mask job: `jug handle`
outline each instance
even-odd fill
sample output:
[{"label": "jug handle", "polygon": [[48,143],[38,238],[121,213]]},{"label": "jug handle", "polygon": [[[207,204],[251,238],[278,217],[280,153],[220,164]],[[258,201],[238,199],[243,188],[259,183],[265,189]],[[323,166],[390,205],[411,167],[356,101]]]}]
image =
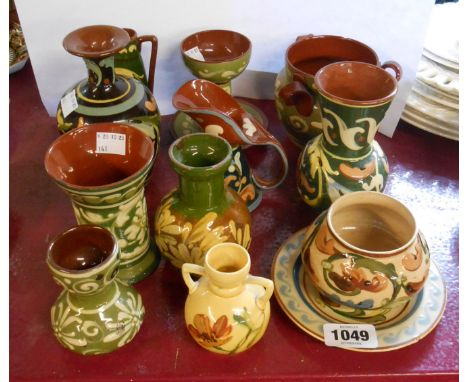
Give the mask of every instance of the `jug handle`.
[{"label": "jug handle", "polygon": [[[280,142],[260,123],[253,118],[248,114],[244,112],[239,119],[243,122],[238,122],[243,133],[242,141],[249,146],[272,146],[280,158],[281,162],[279,171],[275,177],[271,179],[266,179],[257,175],[255,169],[252,168],[252,180],[256,187],[262,190],[272,189],[280,185],[285,179],[288,173],[289,166],[287,157],[284,149]],[[252,123],[256,131],[249,133]]]},{"label": "jug handle", "polygon": [[256,303],[259,309],[264,310],[273,293],[274,289],[274,284],[272,280],[266,278],[248,275],[247,282],[248,283],[254,284],[262,286],[265,290],[264,294],[256,297]]},{"label": "jug handle", "polygon": [[315,98],[300,81],[295,80],[281,88],[279,92],[279,96],[287,106],[294,106],[301,115],[306,117],[312,115],[313,107],[315,103]]},{"label": "jug handle", "polygon": [[158,40],[156,36],[154,35],[142,35],[144,36],[139,36],[137,37],[140,44],[144,42],[151,42],[151,48],[150,65],[148,73],[148,86],[152,93],[154,90],[154,79],[156,67],[156,60],[158,48]]},{"label": "jug handle", "polygon": [[203,267],[195,264],[188,263],[184,263],[182,266],[182,274],[184,281],[187,286],[189,290],[189,294],[192,294],[198,288],[199,282],[200,281],[194,281],[191,276],[191,274],[196,274],[201,276],[205,276],[205,271]]},{"label": "jug handle", "polygon": [[386,61],[380,66],[384,69],[390,68],[391,69],[395,72],[395,77],[398,82],[401,79],[402,75],[402,67],[395,61]]},{"label": "jug handle", "polygon": [[278,186],[283,182],[287,175],[289,166],[287,157],[283,148],[279,141],[277,141],[275,137],[271,137],[269,142],[261,144],[271,146],[276,150],[279,155],[281,159],[281,167],[277,177],[270,179],[265,179],[255,174],[255,170],[252,168],[252,179],[255,184],[259,189],[264,190],[270,189],[274,188]]}]

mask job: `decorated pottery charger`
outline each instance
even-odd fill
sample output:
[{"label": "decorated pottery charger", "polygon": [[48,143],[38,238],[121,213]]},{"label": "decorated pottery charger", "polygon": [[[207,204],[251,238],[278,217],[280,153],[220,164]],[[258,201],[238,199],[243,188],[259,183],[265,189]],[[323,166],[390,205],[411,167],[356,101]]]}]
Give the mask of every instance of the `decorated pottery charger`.
[{"label": "decorated pottery charger", "polygon": [[[300,252],[306,229],[302,229],[294,234],[282,244],[273,261],[272,268],[272,278],[275,284],[275,292],[276,298],[281,307],[287,315],[297,326],[316,339],[324,342],[323,325],[327,323],[346,323],[343,319],[330,309],[308,279],[304,275]],[[434,329],[442,317],[447,300],[446,288],[439,270],[433,261],[431,261],[430,273],[426,285],[413,304],[408,305],[399,317],[381,325],[375,324],[378,342],[378,347],[371,349],[345,348],[348,350],[368,352],[381,352],[393,350],[408,346],[420,340]]]}]

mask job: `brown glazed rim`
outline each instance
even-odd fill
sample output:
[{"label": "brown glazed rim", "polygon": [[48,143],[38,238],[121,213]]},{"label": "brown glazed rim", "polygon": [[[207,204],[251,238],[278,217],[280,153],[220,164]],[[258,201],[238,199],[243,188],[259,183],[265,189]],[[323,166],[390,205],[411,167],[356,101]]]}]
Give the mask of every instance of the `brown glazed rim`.
[{"label": "brown glazed rim", "polygon": [[[64,186],[67,188],[77,190],[87,190],[91,189],[96,190],[103,190],[115,187],[126,183],[138,177],[155,159],[153,143],[149,137],[134,127],[122,123],[106,122],[102,122],[100,123],[96,123],[85,125],[81,127],[73,129],[54,140],[47,150],[44,159],[45,168],[49,176],[59,184]],[[101,129],[110,129],[116,126],[124,127],[124,128],[131,129],[132,134],[140,134],[143,138],[145,140],[149,141],[151,149],[151,154],[141,168],[133,174],[125,178],[115,182],[97,186],[86,186],[76,185],[65,181],[54,176],[54,174],[50,171],[48,158],[52,150],[60,141],[73,134],[78,134],[83,131],[100,128]]]},{"label": "brown glazed rim", "polygon": [[290,52],[295,46],[302,44],[309,39],[324,39],[328,38],[351,42],[351,43],[359,45],[369,50],[375,58],[376,65],[381,65],[377,54],[374,49],[367,45],[359,41],[354,39],[336,35],[316,35],[308,37],[298,40],[291,44],[286,51],[286,62],[288,67],[294,68],[294,72],[295,71],[299,73],[305,78],[315,77],[314,76],[297,68],[294,64],[292,64],[289,58]]},{"label": "brown glazed rim", "polygon": [[[115,260],[118,254],[119,250],[118,244],[116,239],[114,235],[108,230],[102,227],[96,225],[88,224],[83,225],[78,225],[71,228],[55,236],[51,243],[49,244],[47,252],[47,263],[54,269],[62,273],[73,275],[81,275],[90,272],[94,272],[97,270],[101,270],[107,267],[108,264]],[[75,231],[84,229],[93,229],[94,231],[98,231],[106,235],[111,237],[113,243],[113,247],[111,253],[106,257],[104,261],[92,267],[86,269],[78,270],[74,270],[62,267],[58,265],[55,261],[52,256],[52,252],[53,248],[58,241],[65,236]]]},{"label": "brown glazed rim", "polygon": [[[122,28],[109,25],[91,25],[93,26],[88,26],[77,29],[67,34],[63,40],[63,46],[66,51],[75,56],[87,58],[103,58],[108,57],[117,53],[131,42],[130,34]],[[99,35],[99,30],[106,30],[115,32],[115,42],[114,47],[99,51],[99,50],[93,51],[78,49],[76,39],[77,39],[80,33],[87,31],[91,32],[94,28],[94,34]]]},{"label": "brown glazed rim", "polygon": [[[205,64],[225,63],[234,61],[246,55],[251,50],[252,46],[250,39],[244,35],[238,32],[230,30],[218,29],[213,29],[211,30],[205,30],[194,33],[184,38],[180,44],[180,50],[182,55],[193,61]],[[227,32],[235,34],[242,37],[246,40],[248,44],[248,48],[242,53],[230,59],[216,60],[203,61],[189,56],[185,54],[185,51],[183,47],[186,42],[189,38],[193,37],[199,34],[211,33],[212,32]]]},{"label": "brown glazed rim", "polygon": [[[360,254],[363,254],[370,257],[376,257],[378,258],[387,257],[399,254],[411,246],[415,241],[419,232],[416,220],[410,210],[400,201],[388,195],[372,191],[357,191],[343,195],[334,202],[329,209],[326,216],[326,222],[331,233],[340,244],[347,248]],[[413,220],[414,230],[411,236],[406,243],[399,247],[392,250],[384,251],[370,251],[353,245],[346,241],[338,234],[334,228],[331,220],[335,209],[345,200],[351,198],[365,198],[365,196],[371,194],[386,199],[394,204],[397,204],[406,211]]]},{"label": "brown glazed rim", "polygon": [[[318,92],[325,97],[340,104],[366,107],[367,106],[380,106],[392,100],[396,95],[398,88],[398,83],[395,77],[394,77],[384,69],[378,66],[367,63],[356,61],[341,61],[327,65],[319,70],[316,74],[314,80],[315,85]],[[339,97],[326,91],[323,87],[322,78],[323,73],[331,69],[329,68],[340,65],[345,65],[366,66],[370,67],[374,70],[377,70],[383,72],[390,78],[394,85],[393,90],[387,95],[383,97],[370,100],[356,100]]]}]

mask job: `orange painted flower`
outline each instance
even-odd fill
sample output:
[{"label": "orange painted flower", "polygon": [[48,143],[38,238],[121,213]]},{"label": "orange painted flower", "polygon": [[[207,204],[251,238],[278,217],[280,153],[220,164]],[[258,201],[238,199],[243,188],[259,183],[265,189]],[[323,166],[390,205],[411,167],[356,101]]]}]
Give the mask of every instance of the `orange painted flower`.
[{"label": "orange painted flower", "polygon": [[245,201],[253,200],[255,197],[255,189],[253,185],[254,184],[250,184],[246,186],[240,193],[241,198]]},{"label": "orange painted flower", "polygon": [[353,291],[357,288],[361,290],[365,290],[371,292],[378,292],[386,288],[388,281],[384,274],[377,272],[373,272],[374,275],[372,280],[367,279],[365,272],[360,268],[354,267],[354,265],[345,264],[341,263],[340,266],[342,273],[341,275],[335,272],[330,272],[329,276],[334,282],[338,288],[344,291]]},{"label": "orange painted flower", "polygon": [[228,323],[228,319],[226,315],[219,317],[212,327],[211,327],[209,318],[205,315],[201,314],[196,314],[193,320],[193,324],[188,324],[188,329],[193,338],[200,344],[205,347],[214,347],[221,346],[228,342],[233,337],[228,335],[230,335],[232,331],[232,326]]},{"label": "orange painted flower", "polygon": [[415,271],[421,266],[423,259],[423,254],[421,246],[419,242],[419,240],[415,248],[415,253],[409,252],[403,257],[402,262],[403,265],[406,270],[411,271]]}]

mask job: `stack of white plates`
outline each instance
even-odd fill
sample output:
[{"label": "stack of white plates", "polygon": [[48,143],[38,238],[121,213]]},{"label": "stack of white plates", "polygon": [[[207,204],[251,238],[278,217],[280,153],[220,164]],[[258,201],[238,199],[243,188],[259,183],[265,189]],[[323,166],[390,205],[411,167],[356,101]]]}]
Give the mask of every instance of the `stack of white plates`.
[{"label": "stack of white plates", "polygon": [[459,134],[459,79],[458,36],[459,14],[461,10],[458,3],[446,3],[435,6],[422,56],[419,64],[415,82],[413,86],[402,115],[402,119],[417,127],[432,133],[451,139],[458,140]]}]

